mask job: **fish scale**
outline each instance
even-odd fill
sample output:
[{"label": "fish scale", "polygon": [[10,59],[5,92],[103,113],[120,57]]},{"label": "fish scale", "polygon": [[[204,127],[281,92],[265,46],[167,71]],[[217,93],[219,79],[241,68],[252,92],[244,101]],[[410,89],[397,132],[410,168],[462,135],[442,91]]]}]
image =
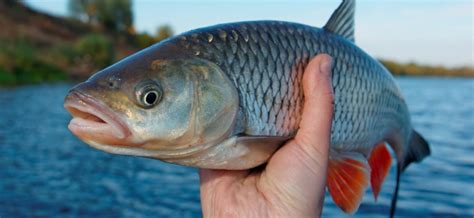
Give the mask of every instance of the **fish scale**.
[{"label": "fish scale", "polygon": [[406,107],[401,99],[401,95],[390,74],[379,64],[362,51],[343,38],[318,28],[288,22],[270,21],[259,21],[228,24],[195,30],[175,39],[174,43],[185,48],[190,53],[215,63],[221,67],[237,88],[240,101],[240,109],[246,117],[239,120],[247,128],[241,133],[249,135],[293,136],[298,128],[304,100],[301,83],[304,69],[311,57],[321,53],[327,53],[334,58],[332,80],[335,99],[335,111],[331,139],[333,148],[369,148],[394,127],[408,134],[409,130],[402,130],[403,126],[397,123],[401,120],[409,123],[409,117],[399,117],[407,116]]}]

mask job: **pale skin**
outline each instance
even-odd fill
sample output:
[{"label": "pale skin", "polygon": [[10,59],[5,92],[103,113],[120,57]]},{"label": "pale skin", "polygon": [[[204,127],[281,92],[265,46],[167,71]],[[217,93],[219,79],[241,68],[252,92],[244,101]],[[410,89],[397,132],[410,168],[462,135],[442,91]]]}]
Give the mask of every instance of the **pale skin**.
[{"label": "pale skin", "polygon": [[284,145],[272,156],[266,165],[257,169],[240,171],[212,170],[200,169],[200,186],[202,210],[204,217],[317,217],[321,215],[325,192],[331,124],[333,112],[333,95],[330,78],[332,65],[332,58],[325,54],[314,56],[305,70],[303,78],[303,87],[305,102],[300,127],[295,137]]}]

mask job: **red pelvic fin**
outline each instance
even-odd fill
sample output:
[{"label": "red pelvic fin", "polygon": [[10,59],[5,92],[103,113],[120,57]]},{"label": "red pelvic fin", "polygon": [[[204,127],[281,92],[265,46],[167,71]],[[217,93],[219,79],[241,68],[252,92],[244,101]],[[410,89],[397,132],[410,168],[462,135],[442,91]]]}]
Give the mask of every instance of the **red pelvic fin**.
[{"label": "red pelvic fin", "polygon": [[350,214],[354,213],[358,209],[363,197],[365,191],[369,184],[369,176],[370,170],[369,165],[366,159],[362,154],[353,152],[346,152],[348,153],[331,154],[329,161],[328,175],[327,182],[328,189],[335,203],[345,212]]},{"label": "red pelvic fin", "polygon": [[388,174],[391,164],[392,158],[388,149],[383,141],[375,146],[371,152],[370,156],[368,160],[371,170],[371,175],[370,179],[371,185],[375,200],[376,200],[380,192],[383,183],[385,179]]}]

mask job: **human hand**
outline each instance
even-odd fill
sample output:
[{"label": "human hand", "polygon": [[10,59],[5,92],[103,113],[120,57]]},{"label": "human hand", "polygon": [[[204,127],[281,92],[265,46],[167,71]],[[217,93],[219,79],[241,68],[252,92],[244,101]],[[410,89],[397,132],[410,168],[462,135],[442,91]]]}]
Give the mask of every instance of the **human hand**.
[{"label": "human hand", "polygon": [[333,112],[333,96],[330,76],[332,65],[332,60],[330,56],[321,53],[312,59],[305,70],[303,77],[303,86],[305,101],[300,127],[295,137],[284,145],[271,157],[266,165],[253,170],[233,171],[200,169],[200,177],[201,203],[204,217],[313,217],[320,216],[324,199],[330,140],[331,125]]}]

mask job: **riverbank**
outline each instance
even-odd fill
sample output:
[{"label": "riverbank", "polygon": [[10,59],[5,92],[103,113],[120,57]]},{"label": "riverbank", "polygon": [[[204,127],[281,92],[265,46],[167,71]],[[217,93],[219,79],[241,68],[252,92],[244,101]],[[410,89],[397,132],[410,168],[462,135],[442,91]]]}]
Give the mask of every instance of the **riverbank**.
[{"label": "riverbank", "polygon": [[436,66],[425,65],[419,64],[413,62],[409,63],[399,63],[394,61],[386,60],[379,60],[393,75],[400,76],[421,76],[456,77],[474,77],[474,69],[471,67],[460,67],[448,68],[440,65]]},{"label": "riverbank", "polygon": [[100,25],[86,22],[68,17],[62,17],[54,16],[37,11],[29,7],[20,1],[8,0],[0,2],[0,25],[2,29],[0,33],[0,85],[19,85],[49,82],[66,81],[77,78],[81,79],[86,78],[95,72],[137,51],[172,35],[172,30],[167,26],[158,26],[156,35],[135,32],[133,28],[125,30],[109,30]]}]

